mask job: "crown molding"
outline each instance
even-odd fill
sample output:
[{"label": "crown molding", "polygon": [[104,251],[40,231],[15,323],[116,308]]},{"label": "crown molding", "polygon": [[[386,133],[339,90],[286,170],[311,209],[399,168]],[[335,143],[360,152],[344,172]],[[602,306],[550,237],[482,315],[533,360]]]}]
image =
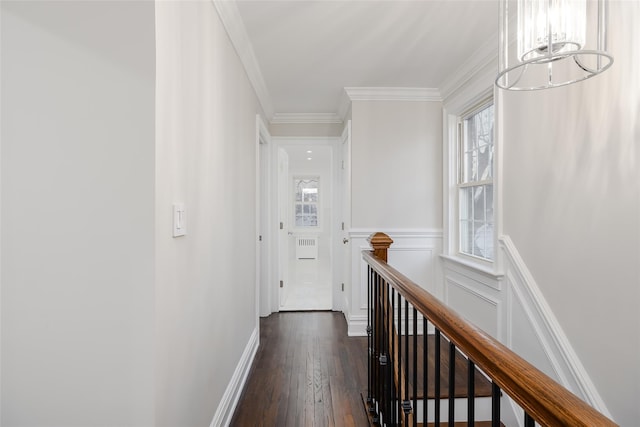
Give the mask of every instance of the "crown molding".
[{"label": "crown molding", "polygon": [[351,100],[349,96],[346,91],[346,87],[344,90],[343,88],[342,94],[338,108],[338,113],[337,111],[338,116],[345,120],[351,106]]},{"label": "crown molding", "polygon": [[499,45],[498,32],[491,36],[485,43],[470,56],[468,60],[464,63],[447,79],[440,85],[440,91],[445,102],[462,89],[472,81],[480,76],[482,80],[490,80],[493,82],[498,72],[498,51]]},{"label": "crown molding", "polygon": [[254,89],[259,102],[268,120],[274,116],[274,110],[269,93],[257,60],[251,43],[248,36],[238,9],[235,0],[211,0],[234,47],[244,67],[250,82]]},{"label": "crown molding", "polygon": [[433,88],[417,88],[395,87],[345,87],[344,90],[346,94],[351,101],[422,101],[433,102],[442,101],[439,89]]},{"label": "crown molding", "polygon": [[273,117],[270,121],[271,124],[343,124],[343,118],[339,115],[335,113],[275,113]]}]

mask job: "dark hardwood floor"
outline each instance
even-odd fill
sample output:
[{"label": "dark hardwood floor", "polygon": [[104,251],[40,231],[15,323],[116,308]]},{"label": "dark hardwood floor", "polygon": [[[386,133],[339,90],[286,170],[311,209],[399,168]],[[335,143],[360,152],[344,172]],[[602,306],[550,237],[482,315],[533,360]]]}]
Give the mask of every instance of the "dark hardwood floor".
[{"label": "dark hardwood floor", "polygon": [[260,346],[242,396],[230,426],[244,427],[263,426],[289,426],[293,427],[320,426],[367,426],[368,422],[360,393],[366,390],[367,380],[366,348],[367,337],[347,337],[346,321],[341,313],[323,312],[283,312],[261,319],[261,331]]}]

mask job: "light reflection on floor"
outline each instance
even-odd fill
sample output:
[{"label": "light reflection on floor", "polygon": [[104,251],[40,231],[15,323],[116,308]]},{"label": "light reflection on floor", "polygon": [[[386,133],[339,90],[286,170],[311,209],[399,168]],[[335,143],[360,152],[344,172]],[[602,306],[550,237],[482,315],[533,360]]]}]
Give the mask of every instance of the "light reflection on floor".
[{"label": "light reflection on floor", "polygon": [[331,268],[328,257],[322,257],[318,259],[292,259],[289,264],[289,279],[282,291],[281,299],[282,303],[280,309],[282,311],[307,310],[330,310],[332,306],[331,283]]}]

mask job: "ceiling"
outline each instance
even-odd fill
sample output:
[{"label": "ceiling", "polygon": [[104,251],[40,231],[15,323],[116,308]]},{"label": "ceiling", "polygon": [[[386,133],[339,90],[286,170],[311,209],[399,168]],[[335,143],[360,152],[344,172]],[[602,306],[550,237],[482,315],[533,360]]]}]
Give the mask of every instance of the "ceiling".
[{"label": "ceiling", "polygon": [[[268,115],[297,114],[316,114],[320,113],[338,115],[345,87],[426,88],[438,89],[480,50],[497,47],[497,38],[499,10],[497,0],[415,0],[411,1],[383,0],[293,0],[283,1],[261,0],[236,0],[237,14],[244,28],[244,37],[252,56],[245,53],[243,61],[247,67],[246,58],[255,59],[253,82],[262,80],[263,88],[257,91]],[[232,37],[238,51],[237,37]]]}]

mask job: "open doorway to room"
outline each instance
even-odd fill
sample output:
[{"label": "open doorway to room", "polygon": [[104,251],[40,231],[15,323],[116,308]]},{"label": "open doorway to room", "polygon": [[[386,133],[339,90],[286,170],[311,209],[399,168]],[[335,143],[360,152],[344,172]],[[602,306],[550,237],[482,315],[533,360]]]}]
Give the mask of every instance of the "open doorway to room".
[{"label": "open doorway to room", "polygon": [[300,141],[281,143],[279,147],[279,174],[278,197],[280,220],[280,237],[279,252],[280,266],[279,311],[314,310],[329,310],[333,308],[333,252],[335,220],[334,211],[336,189],[333,146],[329,143],[322,144],[315,141]]}]

